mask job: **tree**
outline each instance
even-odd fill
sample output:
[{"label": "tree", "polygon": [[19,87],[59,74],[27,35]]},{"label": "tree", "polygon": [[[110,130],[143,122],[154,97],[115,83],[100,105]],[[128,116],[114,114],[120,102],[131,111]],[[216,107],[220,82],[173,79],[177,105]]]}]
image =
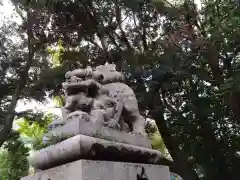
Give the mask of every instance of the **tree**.
[{"label": "tree", "polygon": [[[44,99],[45,92],[49,92],[50,96],[61,95],[61,85],[66,71],[77,67],[94,66],[106,62],[115,63],[118,69],[125,73],[128,83],[134,90],[139,101],[139,107],[143,115],[155,120],[165,144],[174,162],[174,166],[184,179],[237,179],[239,163],[239,158],[235,155],[240,146],[239,142],[239,105],[238,101],[239,91],[238,85],[239,51],[239,4],[234,1],[221,1],[207,0],[202,3],[202,9],[197,9],[193,1],[187,0],[176,3],[165,1],[154,1],[154,4],[146,0],[131,1],[119,0],[110,1],[102,0],[66,1],[62,0],[40,1],[32,1],[27,5],[21,0],[13,2],[20,12],[29,12],[31,19],[30,27],[36,41],[44,47],[35,52],[33,67],[38,69],[40,73],[32,73],[25,87],[26,91],[21,96],[40,100]],[[39,57],[46,57],[46,47],[56,46],[59,41],[64,50],[61,52],[59,65],[54,67],[47,59],[44,63]]]},{"label": "tree", "polygon": [[[236,58],[237,46],[235,37],[239,35],[232,29],[227,30],[224,22],[223,28],[221,21],[227,21],[228,26],[238,28],[234,25],[238,15],[235,11],[238,11],[238,7],[232,8],[233,4],[223,3],[220,4],[210,1],[205,4],[207,6],[203,10],[203,15],[200,20],[194,20],[194,14],[190,14],[192,19],[188,24],[189,27],[187,33],[190,33],[190,37],[183,32],[183,38],[178,33],[172,34],[175,39],[172,43],[176,48],[183,46],[177,42],[182,42],[187,37],[188,43],[184,52],[174,51],[173,57],[176,59],[176,55],[180,58],[178,62],[182,62],[181,70],[183,70],[183,65],[185,71],[184,75],[186,79],[183,85],[185,86],[184,91],[180,90],[178,95],[162,88],[163,90],[164,105],[170,113],[170,118],[174,118],[178,129],[184,125],[183,129],[191,130],[191,133],[184,131],[181,138],[189,137],[188,144],[184,144],[184,150],[190,155],[192,150],[193,158],[197,158],[203,169],[205,176],[210,179],[219,179],[228,177],[233,179],[237,177],[233,172],[239,161],[234,155],[235,144],[236,140],[239,136],[233,132],[239,127],[236,123],[237,114],[232,107],[229,96],[225,94],[227,91],[223,87],[229,87],[229,71],[238,71],[232,69],[235,65],[231,63],[231,58]],[[204,153],[196,153],[196,149],[202,149],[202,152],[207,152],[208,156]],[[230,69],[224,67],[226,63],[230,63]],[[186,122],[182,125],[178,123],[180,119]],[[185,3],[185,8],[192,5]],[[213,15],[219,11],[219,16]],[[226,16],[225,12],[232,12]],[[227,132],[231,132],[232,135],[227,135]],[[179,130],[177,136],[181,137]],[[221,8],[225,8],[222,13]],[[195,16],[196,19],[201,17]],[[231,91],[234,89],[230,86]],[[223,96],[222,90],[225,92]],[[191,29],[196,29],[194,32]],[[184,101],[184,106],[181,105]],[[233,47],[229,49],[230,45]],[[182,98],[183,101],[179,103]],[[189,140],[192,139],[191,144]]]},{"label": "tree", "polygon": [[[39,49],[39,44],[34,42],[34,35],[31,29],[31,17],[29,4],[27,4],[27,15],[26,19],[21,15],[23,21],[26,27],[26,28],[20,30],[24,30],[23,34],[19,31],[13,28],[12,29],[18,32],[20,37],[22,41],[20,46],[18,50],[11,54],[10,47],[4,47],[6,46],[10,46],[12,45],[9,38],[7,38],[7,33],[12,33],[11,31],[5,32],[3,40],[8,42],[3,42],[1,47],[2,55],[2,73],[1,71],[2,77],[2,85],[5,91],[1,91],[1,102],[2,108],[1,106],[2,111],[0,137],[0,146],[6,141],[11,130],[13,121],[16,115],[15,110],[17,103],[23,94],[23,90],[24,90],[30,76],[29,71],[31,69],[33,62],[35,51]],[[21,51],[22,46],[28,50],[26,51]],[[28,37],[24,39],[24,33]],[[3,27],[3,30],[6,30],[5,27]],[[9,95],[11,96],[9,99]]]}]

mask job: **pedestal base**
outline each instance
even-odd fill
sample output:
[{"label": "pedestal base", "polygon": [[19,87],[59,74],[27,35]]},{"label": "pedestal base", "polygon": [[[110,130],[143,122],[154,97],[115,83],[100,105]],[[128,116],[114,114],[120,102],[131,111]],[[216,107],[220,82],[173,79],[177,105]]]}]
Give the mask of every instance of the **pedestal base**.
[{"label": "pedestal base", "polygon": [[43,171],[27,177],[22,178],[21,180],[170,180],[170,174],[168,166],[156,165],[152,165],[133,163],[124,163],[120,162],[100,161],[80,160],[74,162]]},{"label": "pedestal base", "polygon": [[44,143],[48,144],[51,138],[62,140],[75,136],[79,134],[103,139],[111,141],[116,141],[116,142],[128,144],[152,149],[151,142],[146,136],[134,134],[116,130],[111,128],[105,127],[99,124],[94,124],[89,122],[83,121],[80,119],[76,118],[68,122],[63,126],[58,127],[45,134],[44,139]]},{"label": "pedestal base", "polygon": [[143,163],[148,164],[160,164],[164,158],[159,151],[138,146],[106,140],[98,138],[82,135],[80,134],[70,138],[58,143],[42,149],[36,152],[31,156],[29,157],[29,161],[31,165],[38,169],[45,170],[54,167],[82,159],[97,160],[113,161],[122,162]]}]

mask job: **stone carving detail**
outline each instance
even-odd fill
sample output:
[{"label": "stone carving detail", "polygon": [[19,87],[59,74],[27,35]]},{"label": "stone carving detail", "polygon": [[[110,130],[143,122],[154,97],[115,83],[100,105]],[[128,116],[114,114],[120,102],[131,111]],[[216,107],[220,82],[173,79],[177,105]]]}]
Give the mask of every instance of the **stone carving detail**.
[{"label": "stone carving detail", "polygon": [[67,116],[66,122],[72,119],[77,118],[84,120],[90,123],[100,124],[107,127],[112,128],[123,131],[129,131],[133,133],[145,135],[145,120],[140,114],[138,108],[137,100],[135,95],[133,91],[130,87],[123,83],[124,77],[120,72],[116,71],[115,65],[111,64],[104,64],[106,65],[101,65],[92,70],[91,66],[84,69],[78,69],[71,71],[67,72],[65,76],[66,80],[62,85],[65,92],[65,97],[66,101],[65,105],[64,110]]},{"label": "stone carving detail", "polygon": [[141,173],[137,174],[137,178],[135,179],[140,180],[149,180],[146,174],[144,167],[141,168]]},{"label": "stone carving detail", "polygon": [[58,143],[40,150],[33,155],[29,157],[29,161],[31,165],[38,169],[44,170],[70,162],[73,160],[82,159],[90,159],[110,161],[117,161],[130,162],[152,164],[158,164],[164,160],[164,159],[160,152],[157,150],[147,148],[124,143],[114,142],[114,143],[110,140],[103,139],[79,134],[73,137],[67,139]]}]

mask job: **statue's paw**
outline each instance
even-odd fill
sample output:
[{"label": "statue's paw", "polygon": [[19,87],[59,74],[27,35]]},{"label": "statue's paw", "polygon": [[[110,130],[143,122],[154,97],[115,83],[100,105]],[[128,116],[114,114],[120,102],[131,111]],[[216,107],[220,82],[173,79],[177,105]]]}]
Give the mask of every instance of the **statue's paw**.
[{"label": "statue's paw", "polygon": [[50,124],[48,126],[48,131],[50,131],[58,127],[60,127],[64,125],[65,123],[66,122],[62,121],[58,120],[60,121],[54,121]]},{"label": "statue's paw", "polygon": [[133,131],[129,133],[131,133],[131,134],[139,136],[146,136],[147,134],[145,132]]},{"label": "statue's paw", "polygon": [[117,129],[115,130],[120,130],[121,128],[119,124],[116,120],[110,120],[106,122],[104,122],[104,126],[107,126],[108,128]]},{"label": "statue's paw", "polygon": [[77,120],[89,122],[91,120],[89,115],[87,113],[81,112],[76,112],[69,114],[67,118],[68,121],[71,121],[77,119]]},{"label": "statue's paw", "polygon": [[112,128],[118,130],[120,130],[120,128],[119,124],[113,124],[111,123],[107,125],[109,126],[107,127]]}]

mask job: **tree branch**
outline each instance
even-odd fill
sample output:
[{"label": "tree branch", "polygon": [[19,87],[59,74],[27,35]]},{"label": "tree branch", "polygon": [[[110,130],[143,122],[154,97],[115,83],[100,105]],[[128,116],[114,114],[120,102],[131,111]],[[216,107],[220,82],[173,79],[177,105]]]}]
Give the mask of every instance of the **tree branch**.
[{"label": "tree branch", "polygon": [[[103,48],[103,49],[106,53],[108,52],[108,48],[104,38],[104,35],[100,32],[102,31],[99,31],[98,25],[99,23],[96,18],[96,11],[95,13],[94,8],[91,4],[91,11],[90,8],[85,3],[81,2],[85,10],[90,18],[93,22],[94,24],[95,22],[97,33],[97,35],[101,42],[101,44]],[[104,27],[103,25],[102,27]]]},{"label": "tree branch", "polygon": [[166,99],[165,93],[162,92],[162,101],[165,108],[170,112],[174,114],[178,113],[176,114],[181,115],[177,110],[177,108],[176,110],[173,106],[172,108],[172,105],[169,104]]},{"label": "tree branch", "polygon": [[[97,36],[99,39],[101,43],[103,50],[106,55],[108,59],[112,59],[111,55],[108,50],[108,45],[105,40],[105,39],[104,35],[105,36],[99,29],[99,22],[101,25],[101,27],[105,27],[104,26],[102,22],[97,20],[97,14],[91,2],[90,2],[87,4],[85,4],[85,3],[81,1],[81,3],[83,6],[86,12],[89,17],[93,22],[96,26]],[[106,59],[105,61],[107,61]]]},{"label": "tree branch", "polygon": [[143,34],[142,32],[141,37],[143,42],[143,46],[145,51],[148,51],[148,46],[146,38],[147,35],[146,28],[142,22],[143,30]]},{"label": "tree branch", "polygon": [[91,37],[87,38],[86,38],[89,42],[97,47],[103,51],[103,49],[100,45],[95,42],[94,41]]},{"label": "tree branch", "polygon": [[119,6],[117,4],[116,6],[116,11],[115,9],[116,13],[116,20],[117,22],[122,35],[121,41],[122,40],[123,40],[127,47],[130,51],[133,51],[133,49],[130,43],[127,38],[127,36],[122,27],[122,21],[121,10]]},{"label": "tree branch", "polygon": [[[138,32],[140,35],[141,37],[141,34],[137,25],[136,20],[135,13],[133,11],[133,21],[135,26],[138,31]],[[142,50],[142,49],[140,45],[139,44],[138,48],[141,52]]]},{"label": "tree branch", "polygon": [[[12,124],[14,120],[15,114],[15,109],[20,96],[20,95],[25,87],[26,84],[28,79],[28,72],[32,64],[33,60],[34,52],[33,48],[32,39],[33,38],[31,29],[28,22],[27,30],[28,40],[28,51],[29,51],[27,60],[23,71],[20,75],[20,78],[14,93],[12,97],[12,99],[4,120],[3,127],[0,131],[0,147],[5,142],[8,137],[9,133],[10,133],[12,128]],[[30,13],[28,10],[27,17],[28,18],[30,17]]]},{"label": "tree branch", "polygon": [[177,141],[171,133],[171,130],[167,124],[165,119],[164,118],[164,111],[159,93],[159,85],[154,85],[150,91],[150,94],[151,98],[149,98],[149,109],[151,116],[151,118],[155,119],[156,123],[157,126],[163,139],[166,146],[170,154],[173,159],[176,166],[174,166],[178,169],[177,171],[182,173],[180,175],[186,180],[190,180],[195,179],[193,180],[198,180],[199,178],[195,171],[192,169],[192,165],[190,164],[189,163],[186,154],[179,149]]}]

